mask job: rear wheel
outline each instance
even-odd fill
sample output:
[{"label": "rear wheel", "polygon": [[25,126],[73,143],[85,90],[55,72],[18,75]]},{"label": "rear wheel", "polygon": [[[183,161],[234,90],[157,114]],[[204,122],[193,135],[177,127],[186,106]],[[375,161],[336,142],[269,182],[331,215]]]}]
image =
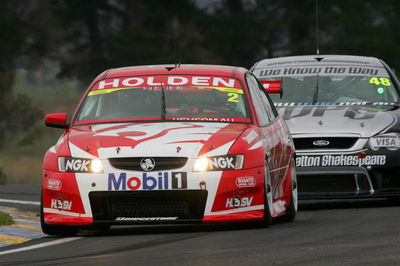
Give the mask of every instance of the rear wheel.
[{"label": "rear wheel", "polygon": [[291,169],[291,195],[290,204],[286,209],[286,213],[282,218],[286,221],[293,221],[295,218],[297,214],[298,204],[297,183],[297,176],[295,168],[295,164],[294,160],[292,160]]},{"label": "rear wheel", "polygon": [[265,227],[269,227],[272,223],[273,201],[272,203],[272,190],[270,174],[267,165],[265,165],[264,182],[264,219],[263,223]]},{"label": "rear wheel", "polygon": [[79,227],[74,226],[60,225],[56,225],[46,224],[44,220],[43,207],[43,199],[41,199],[41,206],[40,215],[41,225],[42,231],[46,234],[50,235],[63,236],[72,236],[76,235],[79,231]]}]

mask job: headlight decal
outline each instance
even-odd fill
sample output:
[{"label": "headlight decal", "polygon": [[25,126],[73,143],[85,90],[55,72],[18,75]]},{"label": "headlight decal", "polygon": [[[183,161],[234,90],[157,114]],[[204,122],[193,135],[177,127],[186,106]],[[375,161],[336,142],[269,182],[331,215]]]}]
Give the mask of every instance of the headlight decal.
[{"label": "headlight decal", "polygon": [[86,173],[99,173],[103,172],[103,167],[101,161],[97,159],[73,158],[75,157],[59,157],[58,160],[58,168],[60,172]]},{"label": "headlight decal", "polygon": [[233,170],[242,169],[243,166],[244,156],[240,154],[238,155],[228,155],[208,157],[201,157],[196,159],[195,161],[193,170],[196,171],[214,171]]},{"label": "headlight decal", "polygon": [[371,149],[375,151],[380,149],[381,148],[386,148],[389,150],[398,150],[400,147],[400,140],[398,134],[394,133],[387,133],[389,134],[384,134],[375,136],[370,138],[369,141],[369,145]]}]

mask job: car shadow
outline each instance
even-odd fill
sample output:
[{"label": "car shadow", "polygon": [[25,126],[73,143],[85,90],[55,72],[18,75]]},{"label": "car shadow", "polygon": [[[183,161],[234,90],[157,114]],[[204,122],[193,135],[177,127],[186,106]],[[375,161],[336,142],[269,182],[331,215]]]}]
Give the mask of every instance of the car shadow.
[{"label": "car shadow", "polygon": [[400,201],[392,200],[384,198],[375,198],[373,199],[338,199],[316,200],[304,200],[300,201],[299,206],[299,211],[323,210],[324,209],[338,209],[359,208],[366,208],[389,207],[396,207],[400,206]]},{"label": "car shadow", "polygon": [[265,228],[258,222],[250,222],[244,223],[229,223],[207,224],[174,224],[152,225],[127,225],[113,226],[108,230],[81,230],[80,235],[85,236],[101,236],[138,235],[156,234],[158,235],[163,234],[180,233],[178,234],[187,233],[196,233],[218,231],[230,231],[245,230],[260,229]]},{"label": "car shadow", "polygon": [[[79,235],[86,237],[112,236],[131,235],[150,235],[155,234],[159,235],[166,234],[178,234],[203,233],[217,231],[259,230],[264,229],[268,230],[269,228],[264,227],[261,222],[242,222],[238,223],[227,223],[205,224],[174,224],[152,225],[123,225],[113,226],[108,230],[88,230],[84,229],[80,231]],[[299,203],[299,212],[308,211],[334,209],[365,208],[390,207],[396,207],[400,206],[400,202],[393,201],[386,199],[330,199],[328,200],[301,200]],[[271,229],[277,226],[287,225],[293,224],[279,217],[274,220]]]}]

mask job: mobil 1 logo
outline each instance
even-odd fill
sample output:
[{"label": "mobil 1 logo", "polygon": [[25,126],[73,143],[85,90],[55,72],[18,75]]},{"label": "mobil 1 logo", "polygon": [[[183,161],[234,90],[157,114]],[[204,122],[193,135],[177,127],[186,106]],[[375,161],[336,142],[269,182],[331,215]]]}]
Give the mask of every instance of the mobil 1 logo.
[{"label": "mobil 1 logo", "polygon": [[123,172],[118,174],[114,173],[110,173],[108,177],[108,190],[112,191],[115,190],[158,190],[181,189],[187,189],[187,172],[164,172],[150,173],[144,172],[137,176],[127,176],[127,173]]}]

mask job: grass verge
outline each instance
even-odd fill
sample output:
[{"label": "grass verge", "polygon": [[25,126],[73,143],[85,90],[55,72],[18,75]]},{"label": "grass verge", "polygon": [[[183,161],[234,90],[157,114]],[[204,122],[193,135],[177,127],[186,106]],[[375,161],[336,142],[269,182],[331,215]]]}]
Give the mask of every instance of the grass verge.
[{"label": "grass verge", "polygon": [[8,214],[7,214],[0,212],[0,226],[11,225],[13,222],[11,216]]}]

